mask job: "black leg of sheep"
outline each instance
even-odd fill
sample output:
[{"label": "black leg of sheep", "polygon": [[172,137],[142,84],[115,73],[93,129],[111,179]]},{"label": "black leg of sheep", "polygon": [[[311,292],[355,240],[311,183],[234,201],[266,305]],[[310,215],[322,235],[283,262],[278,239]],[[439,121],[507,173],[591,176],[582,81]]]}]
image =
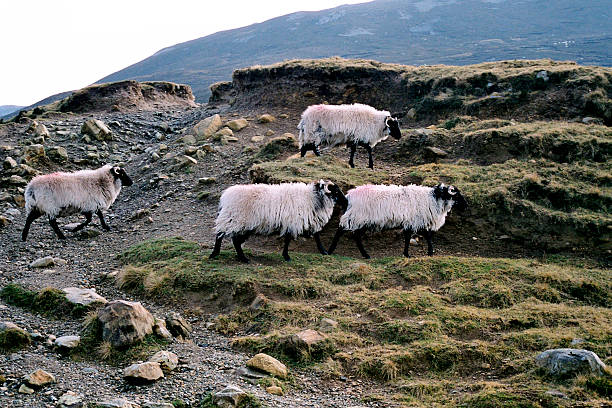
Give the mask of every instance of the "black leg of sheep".
[{"label": "black leg of sheep", "polygon": [[38,211],[39,210],[33,209],[28,215],[22,233],[22,241],[26,241],[29,231],[31,225],[34,220],[42,216],[43,214]]},{"label": "black leg of sheep", "polygon": [[219,255],[223,238],[224,238],[225,233],[218,233],[216,237],[214,248],[212,253],[210,254],[209,259],[213,259],[217,257]]},{"label": "black leg of sheep", "polygon": [[404,251],[403,253],[405,257],[410,257],[409,252],[409,246],[412,235],[412,230],[410,229],[405,229],[403,230],[404,238]]},{"label": "black leg of sheep", "polygon": [[83,212],[85,213],[81,213],[86,217],[86,220],[82,223],[75,227],[70,230],[72,232],[77,232],[85,227],[91,222],[93,213],[89,212]]},{"label": "black leg of sheep", "polygon": [[237,235],[232,238],[232,239],[235,249],[237,253],[237,258],[242,262],[247,263],[250,261],[249,260],[245,255],[241,247],[241,245],[245,242],[248,237],[245,235]]},{"label": "black leg of sheep", "polygon": [[344,234],[345,230],[341,227],[339,227],[336,232],[331,243],[329,248],[327,252],[329,255],[333,254],[342,235]]},{"label": "black leg of sheep", "polygon": [[356,152],[357,145],[355,143],[351,142],[347,143],[347,144],[350,149],[350,153],[349,164],[351,168],[354,168],[355,167],[354,162],[354,156]]},{"label": "black leg of sheep", "polygon": [[313,234],[317,247],[319,251],[322,255],[327,255],[328,253],[325,249],[321,242],[320,235],[320,233],[318,232]]},{"label": "black leg of sheep", "polygon": [[428,247],[428,254],[429,256],[433,256],[434,251],[433,248],[433,235],[434,235],[433,231],[428,230],[426,231],[425,231],[424,235],[427,241]]},{"label": "black leg of sheep", "polygon": [[354,232],[354,238],[357,246],[362,256],[366,259],[370,259],[369,255],[366,251],[363,245],[362,240],[365,230],[363,229],[359,229]]},{"label": "black leg of sheep", "polygon": [[57,223],[57,220],[54,218],[49,217],[49,222],[52,228],[60,240],[61,239],[66,239],[65,235],[63,233],[59,227]]},{"label": "black leg of sheep", "polygon": [[106,231],[110,231],[110,227],[107,225],[104,219],[103,214],[101,210],[97,210],[97,212],[96,213],[99,218],[102,228],[106,230]]},{"label": "black leg of sheep", "polygon": [[284,246],[282,254],[283,258],[288,262],[291,260],[288,254],[288,248],[290,243],[292,239],[291,235],[285,235],[284,238]]}]

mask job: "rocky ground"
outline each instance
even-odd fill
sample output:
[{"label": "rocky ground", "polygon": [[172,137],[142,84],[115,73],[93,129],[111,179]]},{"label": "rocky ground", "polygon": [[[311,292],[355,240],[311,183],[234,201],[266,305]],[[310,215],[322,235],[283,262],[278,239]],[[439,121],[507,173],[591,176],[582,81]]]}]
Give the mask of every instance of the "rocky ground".
[{"label": "rocky ground", "polygon": [[[96,220],[81,234],[69,235],[66,241],[57,240],[44,217],[33,223],[27,243],[20,242],[20,232],[26,218],[17,198],[24,190],[20,183],[6,185],[2,209],[8,220],[0,235],[0,286],[15,282],[32,289],[75,287],[93,288],[107,299],[140,300],[153,314],[162,315],[177,309],[160,298],[155,302],[136,299],[116,289],[111,282],[100,277],[120,268],[115,256],[131,245],[152,237],[179,235],[207,246],[211,244],[218,195],[227,186],[248,181],[249,158],[266,140],[294,129],[297,118],[297,112],[273,112],[278,120],[268,124],[257,123],[256,116],[264,112],[229,112],[226,108],[203,107],[179,111],[122,113],[118,112],[92,115],[56,114],[35,120],[49,132],[34,128],[30,119],[1,126],[2,161],[9,156],[21,157],[28,143],[65,147],[68,161],[58,163],[49,158],[32,158],[30,166],[43,173],[98,166],[107,162],[122,163],[135,182],[133,186],[124,189],[106,217],[112,231],[104,232]],[[23,407],[55,406],[61,395],[68,391],[80,393],[88,403],[118,396],[137,403],[181,400],[194,404],[204,395],[233,383],[256,395],[269,406],[309,406],[314,407],[379,406],[375,403],[364,404],[359,396],[375,385],[349,378],[333,381],[324,380],[307,371],[294,371],[296,386],[284,396],[269,395],[259,386],[250,384],[234,372],[251,356],[230,349],[228,339],[206,328],[210,318],[204,310],[194,314],[186,303],[180,312],[189,317],[195,331],[187,342],[172,342],[168,348],[179,356],[180,366],[176,371],[152,385],[136,386],[127,384],[122,377],[122,368],[94,360],[74,361],[64,357],[43,344],[49,335],[59,336],[79,334],[82,325],[80,319],[51,320],[13,306],[1,305],[0,320],[13,322],[27,331],[41,333],[41,340],[24,350],[0,356],[0,372],[5,378],[0,393],[2,406]],[[194,153],[183,139],[198,121],[220,112],[223,122],[243,116],[249,120],[247,128],[206,146],[210,151]],[[55,376],[57,382],[31,395],[19,393],[20,377],[41,367]],[[81,126],[90,118],[101,119],[113,133],[108,141],[81,134]],[[247,248],[277,251],[281,244],[273,239],[254,239],[246,244]],[[34,269],[29,266],[33,260],[50,255],[66,261],[47,268]],[[180,158],[187,151],[198,163],[184,165]],[[301,241],[294,250],[311,250],[312,242]],[[81,221],[78,216],[61,220],[65,224]],[[199,178],[214,178],[212,184],[197,183]],[[210,194],[202,200],[197,197],[203,189]],[[27,180],[31,175],[20,173]]]}]

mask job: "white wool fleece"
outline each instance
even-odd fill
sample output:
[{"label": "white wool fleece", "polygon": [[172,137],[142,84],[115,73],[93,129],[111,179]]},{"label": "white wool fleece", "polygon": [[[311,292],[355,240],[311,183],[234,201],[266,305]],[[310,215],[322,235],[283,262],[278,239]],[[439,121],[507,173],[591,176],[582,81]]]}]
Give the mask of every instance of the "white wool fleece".
[{"label": "white wool fleece", "polygon": [[390,116],[389,111],[379,111],[369,105],[361,104],[351,105],[310,105],[302,114],[299,126],[299,142],[300,148],[304,145],[312,143],[317,146],[324,144],[333,146],[346,143],[350,141],[366,143],[373,147],[379,142],[386,139],[389,135],[386,129],[386,118]]},{"label": "white wool fleece", "polygon": [[26,202],[25,206],[28,213],[35,209],[54,218],[80,212],[95,212],[99,210],[106,210],[113,204],[120,192],[122,184],[120,179],[115,179],[111,173],[112,165],[107,165],[95,170],[82,170],[72,173],[59,172],[38,176],[32,179],[27,186],[24,194]]},{"label": "white wool fleece", "polygon": [[388,185],[364,185],[351,190],[347,193],[348,205],[347,209],[340,219],[340,226],[346,230],[354,231],[363,228],[378,230],[401,228],[405,229],[409,228],[414,231],[425,230],[437,231],[444,225],[446,216],[452,207],[453,201],[436,200],[433,194],[433,188],[424,186],[410,185],[406,186]]},{"label": "white wool fleece", "polygon": [[306,232],[313,233],[321,231],[331,217],[334,206],[334,201],[325,195],[316,193],[314,187],[314,183],[286,183],[277,185],[257,184],[232,186],[225,190],[220,199],[218,216],[216,220],[216,232],[231,236],[248,232],[263,235],[269,235],[278,233],[282,236],[287,234],[291,235],[294,239]]}]

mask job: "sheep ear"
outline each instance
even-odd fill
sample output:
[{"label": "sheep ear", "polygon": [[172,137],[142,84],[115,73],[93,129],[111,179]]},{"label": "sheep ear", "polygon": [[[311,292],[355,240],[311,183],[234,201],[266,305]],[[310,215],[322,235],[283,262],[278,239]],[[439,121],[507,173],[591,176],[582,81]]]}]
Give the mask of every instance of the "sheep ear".
[{"label": "sheep ear", "polygon": [[457,189],[453,186],[449,186],[448,189],[449,194],[452,196],[456,195],[457,193]]}]

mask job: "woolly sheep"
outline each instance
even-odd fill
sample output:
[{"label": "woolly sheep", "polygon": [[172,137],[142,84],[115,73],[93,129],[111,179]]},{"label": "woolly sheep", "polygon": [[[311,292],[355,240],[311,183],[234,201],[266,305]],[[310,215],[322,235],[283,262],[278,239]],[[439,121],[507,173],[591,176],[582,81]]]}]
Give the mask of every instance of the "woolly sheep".
[{"label": "woolly sheep", "polygon": [[26,187],[25,194],[25,205],[27,216],[26,222],[22,233],[22,240],[26,241],[30,226],[33,221],[43,215],[47,215],[51,226],[59,239],[66,239],[55,219],[77,213],[85,214],[86,220],[70,231],[74,232],[79,231],[90,223],[94,212],[98,215],[102,227],[106,230],[110,230],[103,217],[102,211],[108,209],[116,199],[120,192],[122,186],[129,186],[133,184],[123,168],[109,165],[93,170],[82,170],[71,173],[59,172],[38,176],[32,179]]},{"label": "woolly sheep", "polygon": [[339,227],[328,250],[329,255],[333,253],[342,234],[346,231],[353,231],[355,240],[361,255],[365,258],[370,258],[363,246],[361,238],[366,229],[376,231],[399,228],[403,229],[405,243],[403,255],[409,257],[409,245],[412,234],[423,230],[428,244],[428,256],[433,255],[433,233],[438,230],[444,225],[447,214],[453,207],[463,212],[467,207],[467,202],[456,187],[440,184],[435,187],[431,187],[412,185],[405,186],[389,185],[365,185],[350,190],[347,194],[348,208],[341,218]]},{"label": "woolly sheep", "polygon": [[327,254],[321,243],[319,233],[331,218],[335,202],[346,207],[346,198],[338,186],[331,182],[320,180],[319,182],[307,184],[303,183],[287,183],[275,185],[257,184],[232,186],[224,191],[219,201],[219,212],[216,222],[216,239],[214,249],[210,257],[212,259],[219,255],[222,239],[226,236],[231,237],[239,260],[249,262],[243,252],[241,246],[251,234],[272,235],[277,233],[284,238],[284,248],[282,254],[285,260],[289,262],[288,248],[290,241],[301,235],[314,235],[318,250],[323,254]]},{"label": "woolly sheep", "polygon": [[319,156],[318,146],[322,144],[333,146],[346,143],[350,150],[349,166],[354,167],[354,157],[357,146],[362,146],[367,150],[369,157],[369,168],[373,169],[372,148],[379,142],[386,139],[390,135],[397,139],[402,138],[398,120],[387,111],[379,111],[369,105],[361,104],[351,105],[311,105],[302,113],[301,120],[298,125],[299,133],[299,143],[302,158],[309,149]]}]

